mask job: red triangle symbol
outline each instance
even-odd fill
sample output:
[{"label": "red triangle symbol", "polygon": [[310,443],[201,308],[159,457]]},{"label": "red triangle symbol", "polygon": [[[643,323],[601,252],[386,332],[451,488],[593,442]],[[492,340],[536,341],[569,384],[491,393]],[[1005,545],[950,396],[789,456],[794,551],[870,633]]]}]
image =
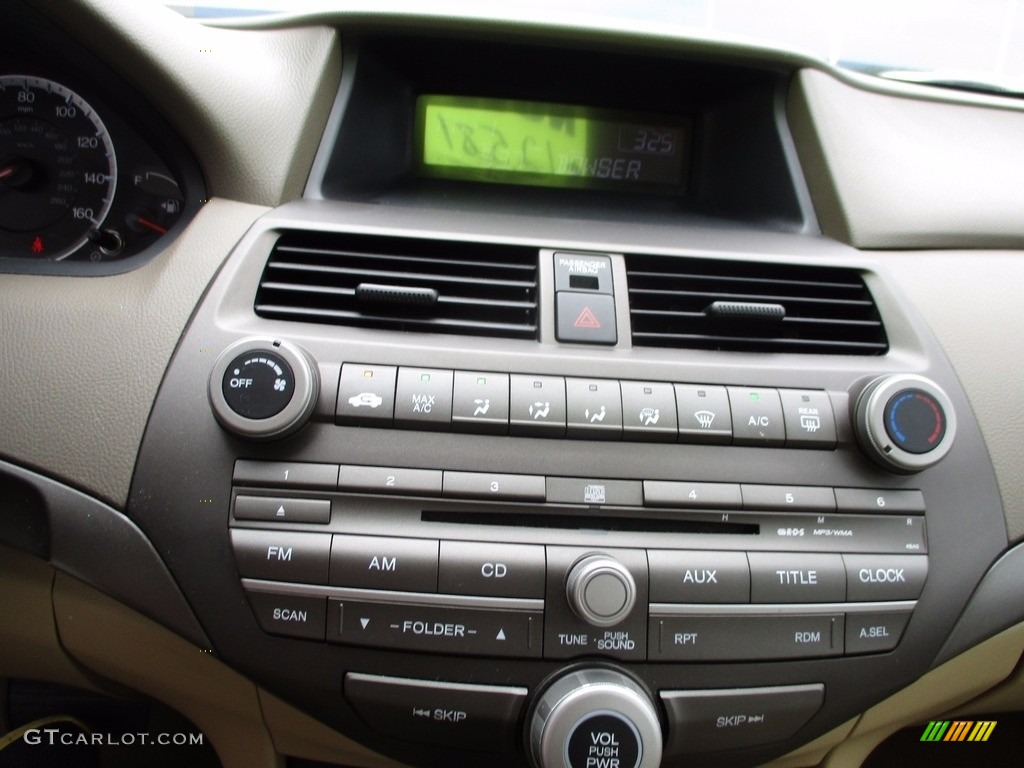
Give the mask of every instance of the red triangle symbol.
[{"label": "red triangle symbol", "polygon": [[600,329],[601,325],[597,318],[588,306],[584,308],[574,322],[574,327],[588,329]]}]

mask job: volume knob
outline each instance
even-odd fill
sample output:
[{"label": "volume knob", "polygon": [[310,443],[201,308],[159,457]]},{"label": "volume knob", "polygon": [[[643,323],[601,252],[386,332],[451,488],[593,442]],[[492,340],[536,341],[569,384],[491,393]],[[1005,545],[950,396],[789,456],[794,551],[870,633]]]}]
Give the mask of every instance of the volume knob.
[{"label": "volume knob", "polygon": [[269,439],[285,437],[301,428],[311,416],[319,394],[319,379],[316,367],[304,351],[286,341],[256,338],[250,338],[231,344],[219,357],[212,370],[209,385],[209,398],[215,417],[224,428],[242,437],[253,439]]},{"label": "volume knob", "polygon": [[862,446],[874,460],[886,468],[906,473],[921,471],[938,463],[951,449],[956,431],[956,416],[951,400],[939,385],[925,377],[909,374],[881,376],[868,384],[857,401],[855,427]]}]

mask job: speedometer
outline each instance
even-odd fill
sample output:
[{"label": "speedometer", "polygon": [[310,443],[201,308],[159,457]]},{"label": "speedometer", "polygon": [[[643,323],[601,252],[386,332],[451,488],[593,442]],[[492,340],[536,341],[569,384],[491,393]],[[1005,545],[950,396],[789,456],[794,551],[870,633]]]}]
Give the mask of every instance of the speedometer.
[{"label": "speedometer", "polygon": [[1,75],[0,80],[0,256],[32,257],[59,260],[71,255],[89,240],[100,236],[100,229],[113,201],[117,175],[117,165],[113,144],[101,119],[84,99],[63,85],[43,78],[20,75]]}]

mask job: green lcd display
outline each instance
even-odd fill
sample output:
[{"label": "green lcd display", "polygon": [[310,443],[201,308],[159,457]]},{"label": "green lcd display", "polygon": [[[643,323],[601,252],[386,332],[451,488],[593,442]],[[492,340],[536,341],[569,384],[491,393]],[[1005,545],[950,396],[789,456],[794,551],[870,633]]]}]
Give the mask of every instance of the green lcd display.
[{"label": "green lcd display", "polygon": [[418,171],[425,176],[550,187],[614,189],[679,194],[685,191],[690,137],[689,119],[538,102],[440,95],[421,95],[417,101],[416,143]]}]

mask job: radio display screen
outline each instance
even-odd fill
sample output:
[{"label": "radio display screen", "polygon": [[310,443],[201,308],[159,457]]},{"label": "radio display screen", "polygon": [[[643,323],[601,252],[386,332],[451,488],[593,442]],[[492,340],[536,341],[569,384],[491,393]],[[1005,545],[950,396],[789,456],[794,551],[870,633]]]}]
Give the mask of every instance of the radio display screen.
[{"label": "radio display screen", "polygon": [[415,137],[417,169],[421,176],[546,187],[596,189],[682,194],[686,190],[692,122],[688,118],[538,102],[443,95],[420,95],[417,100]]}]

